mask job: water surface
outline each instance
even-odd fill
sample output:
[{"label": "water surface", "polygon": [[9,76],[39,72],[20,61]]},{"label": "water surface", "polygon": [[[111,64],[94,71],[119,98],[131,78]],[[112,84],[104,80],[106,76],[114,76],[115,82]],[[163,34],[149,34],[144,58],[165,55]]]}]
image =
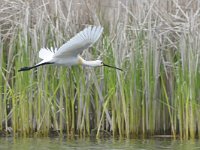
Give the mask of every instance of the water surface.
[{"label": "water surface", "polygon": [[45,150],[59,150],[74,149],[79,150],[77,149],[86,150],[98,149],[111,150],[129,149],[142,150],[159,150],[163,149],[186,150],[191,150],[200,149],[200,140],[176,140],[160,138],[148,139],[122,139],[106,138],[102,139],[88,138],[75,138],[71,139],[65,138],[23,138],[1,137],[0,140],[0,149],[7,150],[7,149],[12,150]]}]

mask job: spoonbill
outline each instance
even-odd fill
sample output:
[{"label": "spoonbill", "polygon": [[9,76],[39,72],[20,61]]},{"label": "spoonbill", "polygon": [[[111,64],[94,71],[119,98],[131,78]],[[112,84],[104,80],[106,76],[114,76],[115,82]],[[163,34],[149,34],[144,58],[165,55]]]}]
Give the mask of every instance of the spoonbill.
[{"label": "spoonbill", "polygon": [[104,63],[100,60],[88,61],[83,59],[79,54],[83,52],[83,50],[84,50],[92,46],[100,37],[103,31],[103,27],[99,26],[92,26],[94,27],[89,26],[80,32],[59,48],[60,49],[55,48],[55,50],[46,48],[42,48],[39,52],[39,56],[42,60],[42,61],[35,65],[30,67],[23,67],[18,70],[19,72],[22,71],[27,71],[37,67],[50,64],[59,65],[67,65],[65,66],[79,65],[95,67],[101,66],[105,66],[117,69],[122,71],[123,70],[117,67],[108,65]]}]

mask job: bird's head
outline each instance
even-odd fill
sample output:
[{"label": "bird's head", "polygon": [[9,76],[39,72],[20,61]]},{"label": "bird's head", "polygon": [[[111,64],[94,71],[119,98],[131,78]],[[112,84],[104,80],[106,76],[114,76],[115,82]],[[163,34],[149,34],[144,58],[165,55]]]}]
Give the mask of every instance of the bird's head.
[{"label": "bird's head", "polygon": [[95,63],[96,61],[96,66],[103,66],[103,64],[104,64],[102,60],[96,60]]},{"label": "bird's head", "polygon": [[123,70],[117,67],[108,65],[106,64],[101,60],[96,60],[96,66],[104,66],[112,68],[117,69],[121,71],[123,71]]}]

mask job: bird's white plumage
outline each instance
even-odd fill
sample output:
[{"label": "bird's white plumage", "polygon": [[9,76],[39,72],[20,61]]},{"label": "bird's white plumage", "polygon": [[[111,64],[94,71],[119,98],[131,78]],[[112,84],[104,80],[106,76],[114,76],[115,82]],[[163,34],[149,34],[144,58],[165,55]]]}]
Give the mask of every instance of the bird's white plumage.
[{"label": "bird's white plumage", "polygon": [[100,27],[92,27],[90,26],[77,34],[77,35],[72,38],[66,43],[61,46],[58,50],[53,57],[56,58],[72,56],[76,56],[80,53],[85,49],[86,49],[94,44],[99,38],[103,31],[103,28],[99,26]]},{"label": "bird's white plumage", "polygon": [[91,27],[91,26],[87,28],[80,32],[72,38],[66,43],[61,46],[58,50],[56,49],[51,48],[51,49],[46,48],[42,48],[39,52],[39,57],[44,60],[39,63],[33,66],[29,67],[23,67],[17,71],[27,71],[40,66],[49,64],[60,65],[66,65],[68,66],[82,64],[80,65],[96,67],[99,66],[105,66],[117,69],[122,71],[122,69],[118,68],[113,66],[107,65],[100,60],[88,61],[85,60],[78,55],[80,53],[85,49],[86,49],[91,46],[98,40],[101,35],[103,31],[103,28],[99,26],[99,27],[93,26],[95,27]]},{"label": "bird's white plumage", "polygon": [[72,38],[66,43],[61,46],[57,51],[57,49],[55,50],[46,48],[42,48],[39,52],[39,57],[44,60],[43,61],[37,64],[45,63],[43,62],[50,62],[48,61],[53,60],[55,61],[56,59],[65,58],[77,57],[78,54],[82,52],[83,52],[84,49],[86,49],[91,46],[98,40],[101,35],[103,31],[103,29],[101,26],[97,27],[95,26],[93,27],[89,26],[89,27],[80,32]]},{"label": "bird's white plumage", "polygon": [[88,48],[94,44],[99,38],[101,35],[103,31],[103,28],[100,26],[96,27],[96,26],[93,27],[89,26],[82,31],[80,32],[72,38],[66,43],[61,46],[57,51],[57,49],[53,50],[53,48],[50,49],[46,48],[42,48],[39,52],[39,57],[43,60],[36,65],[41,64],[46,62],[50,62],[61,65],[70,65],[77,64],[80,59],[78,58],[78,54],[82,52],[83,52],[83,50]]},{"label": "bird's white plumage", "polygon": [[47,48],[41,48],[41,50],[39,52],[39,58],[44,59],[42,60],[47,59],[51,59],[53,57],[54,53],[54,50],[53,52],[51,48],[51,50]]}]

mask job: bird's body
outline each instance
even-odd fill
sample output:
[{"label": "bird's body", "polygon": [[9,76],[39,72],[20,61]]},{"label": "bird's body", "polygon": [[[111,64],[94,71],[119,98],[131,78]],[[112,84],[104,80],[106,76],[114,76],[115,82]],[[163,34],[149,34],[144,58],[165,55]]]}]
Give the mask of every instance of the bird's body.
[{"label": "bird's body", "polygon": [[37,64],[31,67],[24,67],[19,70],[20,71],[25,71],[30,70],[37,67],[48,64],[61,65],[69,66],[76,65],[93,66],[91,67],[102,66],[106,66],[114,68],[121,70],[121,69],[104,64],[101,60],[89,61],[84,60],[79,54],[85,49],[89,48],[90,47],[98,40],[101,35],[103,31],[103,28],[99,26],[99,27],[93,26],[95,27],[91,27],[91,26],[87,28],[80,32],[72,38],[66,43],[64,44],[58,49],[53,50],[53,48],[49,49],[45,48],[42,48],[39,52],[39,57],[43,60]]}]

